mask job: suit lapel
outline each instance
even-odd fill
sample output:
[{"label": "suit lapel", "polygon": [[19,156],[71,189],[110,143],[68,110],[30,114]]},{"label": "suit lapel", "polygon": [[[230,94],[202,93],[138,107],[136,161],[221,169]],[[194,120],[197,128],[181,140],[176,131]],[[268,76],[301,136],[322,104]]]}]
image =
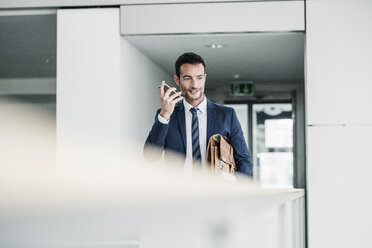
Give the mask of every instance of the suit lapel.
[{"label": "suit lapel", "polygon": [[214,126],[215,112],[215,108],[213,104],[213,103],[208,100],[207,101],[207,131],[206,144],[208,144],[209,139],[214,133],[215,135]]},{"label": "suit lapel", "polygon": [[186,135],[185,118],[185,114],[183,102],[181,101],[179,105],[178,103],[177,110],[177,116],[179,127],[181,134],[184,147],[184,151],[186,154]]}]

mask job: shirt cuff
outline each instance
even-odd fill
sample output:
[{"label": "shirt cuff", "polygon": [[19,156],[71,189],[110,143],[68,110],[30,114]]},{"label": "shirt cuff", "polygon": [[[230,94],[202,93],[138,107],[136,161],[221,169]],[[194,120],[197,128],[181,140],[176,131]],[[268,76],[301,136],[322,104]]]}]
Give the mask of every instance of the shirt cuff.
[{"label": "shirt cuff", "polygon": [[158,113],[158,118],[159,122],[161,122],[163,124],[168,124],[169,122],[169,120],[167,120],[159,114]]}]

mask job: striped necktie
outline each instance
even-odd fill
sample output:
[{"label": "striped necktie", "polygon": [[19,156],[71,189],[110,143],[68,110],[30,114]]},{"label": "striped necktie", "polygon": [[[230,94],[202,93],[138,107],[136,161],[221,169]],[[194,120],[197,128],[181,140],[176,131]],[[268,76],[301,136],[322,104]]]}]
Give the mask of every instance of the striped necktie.
[{"label": "striped necktie", "polygon": [[197,117],[197,108],[191,108],[190,110],[192,114],[192,133],[191,131],[192,137],[192,151],[194,165],[196,163],[200,163],[201,155],[200,151],[199,138],[198,115]]}]

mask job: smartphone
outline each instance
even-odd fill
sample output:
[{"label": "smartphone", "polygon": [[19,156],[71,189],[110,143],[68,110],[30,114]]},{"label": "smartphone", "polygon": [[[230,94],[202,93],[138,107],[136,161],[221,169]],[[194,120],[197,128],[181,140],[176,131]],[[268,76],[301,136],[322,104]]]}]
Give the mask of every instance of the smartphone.
[{"label": "smartphone", "polygon": [[[164,93],[170,88],[172,88],[170,86],[165,83],[164,86],[163,91],[164,89]],[[172,91],[170,94],[170,96],[171,96],[176,93],[176,91]],[[159,89],[161,87],[159,84]],[[178,98],[177,96],[176,100]]]}]

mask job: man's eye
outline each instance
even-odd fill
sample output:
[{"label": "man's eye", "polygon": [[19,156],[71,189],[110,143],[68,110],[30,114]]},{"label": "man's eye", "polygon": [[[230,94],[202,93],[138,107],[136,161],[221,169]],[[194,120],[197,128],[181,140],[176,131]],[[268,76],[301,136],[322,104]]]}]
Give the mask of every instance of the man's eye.
[{"label": "man's eye", "polygon": [[191,79],[189,78],[184,78],[185,81],[189,81]]},{"label": "man's eye", "polygon": [[197,80],[201,80],[205,77],[201,76],[197,78],[199,79]]}]

